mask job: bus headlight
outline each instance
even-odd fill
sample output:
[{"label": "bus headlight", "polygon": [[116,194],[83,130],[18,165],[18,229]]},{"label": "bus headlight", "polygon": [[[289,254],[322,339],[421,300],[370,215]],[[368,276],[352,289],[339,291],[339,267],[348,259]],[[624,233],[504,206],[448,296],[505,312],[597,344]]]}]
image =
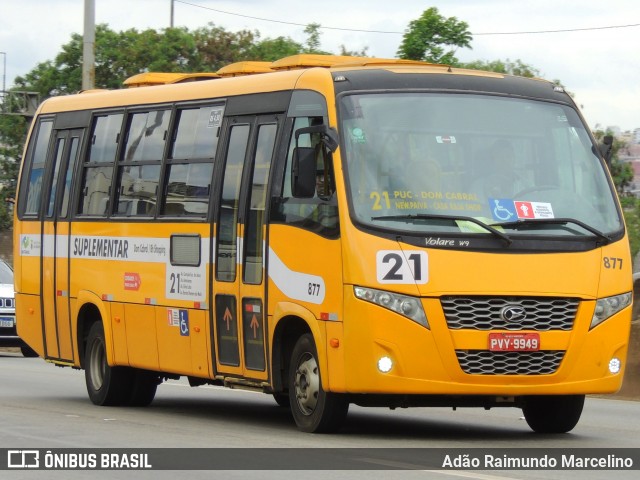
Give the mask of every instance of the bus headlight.
[{"label": "bus headlight", "polygon": [[419,298],[379,290],[356,286],[354,289],[355,296],[360,299],[370,302],[397,313],[429,329],[428,321],[421,302]]},{"label": "bus headlight", "polygon": [[595,309],[590,326],[590,330],[631,304],[632,300],[632,296],[631,292],[597,300]]}]

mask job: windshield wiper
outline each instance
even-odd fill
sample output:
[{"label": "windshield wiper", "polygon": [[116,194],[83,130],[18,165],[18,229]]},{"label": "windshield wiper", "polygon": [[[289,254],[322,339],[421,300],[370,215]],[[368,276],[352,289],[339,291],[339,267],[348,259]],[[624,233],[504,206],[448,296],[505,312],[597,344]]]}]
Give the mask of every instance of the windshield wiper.
[{"label": "windshield wiper", "polygon": [[579,220],[570,218],[552,218],[550,219],[523,219],[516,222],[507,222],[491,224],[492,226],[497,227],[520,229],[535,228],[536,225],[562,225],[573,224],[577,225],[591,233],[606,244],[610,243],[613,240],[609,236],[597,229]]},{"label": "windshield wiper", "polygon": [[402,215],[389,215],[372,217],[371,220],[411,220],[444,220],[449,222],[455,226],[459,226],[456,222],[463,221],[472,223],[479,226],[483,229],[506,242],[507,245],[511,245],[512,239],[507,235],[490,225],[488,225],[479,220],[472,217],[462,216],[455,216],[432,214],[406,214]]}]

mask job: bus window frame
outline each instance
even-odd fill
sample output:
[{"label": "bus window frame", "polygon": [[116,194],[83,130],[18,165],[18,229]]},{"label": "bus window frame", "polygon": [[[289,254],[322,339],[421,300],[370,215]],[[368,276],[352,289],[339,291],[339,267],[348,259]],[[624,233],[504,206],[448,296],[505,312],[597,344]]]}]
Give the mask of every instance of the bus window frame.
[{"label": "bus window frame", "polygon": [[[19,191],[17,210],[17,215],[20,220],[41,220],[44,211],[40,204],[43,200],[44,177],[46,172],[47,160],[51,150],[51,145],[55,138],[55,115],[39,116],[33,127],[23,162],[26,162],[22,169],[22,175],[20,178],[18,187]],[[38,203],[38,210],[35,214],[26,212],[29,190],[30,192],[30,180],[33,167],[33,162],[35,151],[41,131],[41,126],[47,122],[51,122],[51,128],[46,150],[42,176],[42,183]]]}]

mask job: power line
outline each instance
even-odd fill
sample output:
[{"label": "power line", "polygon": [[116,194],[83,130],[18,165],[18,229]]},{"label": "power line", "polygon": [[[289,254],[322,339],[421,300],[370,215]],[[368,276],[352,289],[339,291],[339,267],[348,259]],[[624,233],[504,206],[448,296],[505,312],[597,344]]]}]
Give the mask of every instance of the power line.
[{"label": "power line", "polygon": [[[310,24],[304,24],[292,22],[264,18],[230,12],[212,8],[196,4],[181,0],[174,0],[175,2],[203,9],[234,16],[269,22],[298,26],[306,27]],[[373,33],[396,34],[403,34],[404,32],[369,30],[363,30],[337,27],[321,26],[320,29],[326,29],[346,31],[357,32]]]},{"label": "power line", "polygon": [[628,24],[626,25],[617,25],[609,26],[593,27],[581,28],[565,29],[551,30],[531,31],[509,32],[491,32],[475,33],[471,34],[476,36],[483,35],[509,35],[532,34],[562,33],[566,32],[570,32],[591,31],[598,30],[613,29],[635,27],[639,27],[640,24]]},{"label": "power line", "polygon": [[[547,34],[554,33],[562,33],[626,28],[636,27],[640,27],[640,23],[635,24],[617,25],[594,27],[532,31],[496,32],[485,32],[471,33],[471,35],[478,36],[505,35]],[[306,27],[310,24],[305,24],[299,23],[253,16],[230,12],[209,7],[181,0],[174,0],[175,2],[223,14],[267,22]],[[338,27],[324,26],[320,26],[321,29],[344,31],[366,33],[395,34],[404,34],[405,32],[344,28]]]}]

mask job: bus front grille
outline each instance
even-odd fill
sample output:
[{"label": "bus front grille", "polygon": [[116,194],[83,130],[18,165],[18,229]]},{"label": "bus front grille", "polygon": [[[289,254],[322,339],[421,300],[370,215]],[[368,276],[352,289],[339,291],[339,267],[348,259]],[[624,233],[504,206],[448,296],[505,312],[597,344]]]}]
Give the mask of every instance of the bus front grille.
[{"label": "bus front grille", "polygon": [[522,352],[493,352],[486,350],[457,350],[456,354],[460,365],[464,373],[478,375],[548,375],[556,372],[564,356],[565,351],[544,351]]},{"label": "bus front grille", "polygon": [[[544,297],[498,297],[476,296],[469,297],[451,296],[441,297],[441,303],[449,329],[492,330],[496,329],[513,330],[531,330],[540,331],[559,330],[570,331],[573,326],[580,299],[572,298]],[[515,311],[520,311],[519,315],[509,315]]]}]

